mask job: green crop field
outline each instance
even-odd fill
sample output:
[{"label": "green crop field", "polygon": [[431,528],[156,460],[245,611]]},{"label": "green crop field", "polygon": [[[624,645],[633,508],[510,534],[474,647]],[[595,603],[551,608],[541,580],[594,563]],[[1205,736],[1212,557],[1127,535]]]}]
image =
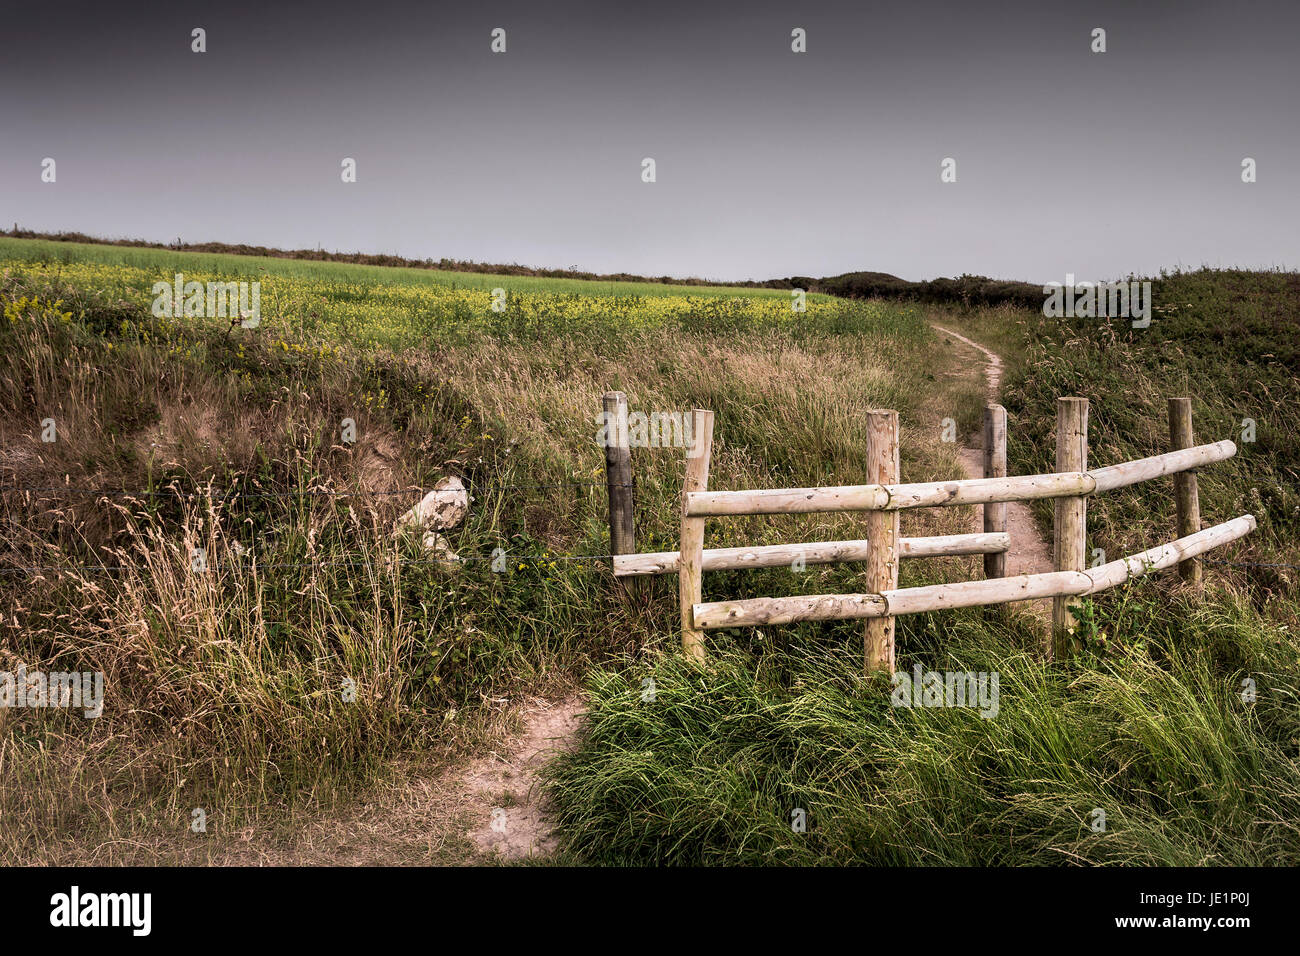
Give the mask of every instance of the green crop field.
[{"label": "green crop field", "polygon": [[[670,296],[778,299],[788,303],[791,295],[787,290],[699,285],[676,285],[647,282],[596,282],[573,279],[485,274],[427,269],[362,265],[349,263],[194,252],[175,252],[163,249],[0,237],[0,261],[48,264],[95,263],[113,266],[126,266],[145,271],[176,271],[253,279],[275,276],[372,288],[383,286],[432,287],[439,289],[487,291],[501,286],[513,292],[602,295],[621,297]],[[812,294],[809,301],[829,301],[829,296]]]}]

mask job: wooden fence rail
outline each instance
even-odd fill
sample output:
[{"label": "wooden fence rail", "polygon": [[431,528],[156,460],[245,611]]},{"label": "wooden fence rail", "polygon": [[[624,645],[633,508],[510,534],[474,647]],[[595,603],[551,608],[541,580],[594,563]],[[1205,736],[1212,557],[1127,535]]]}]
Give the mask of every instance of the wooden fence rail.
[{"label": "wooden fence rail", "polygon": [[695,627],[704,629],[783,624],[797,621],[889,617],[949,609],[1061,596],[1078,597],[1096,593],[1149,573],[1165,569],[1250,533],[1257,526],[1253,515],[1245,515],[1200,532],[1116,561],[1082,571],[1057,571],[1003,578],[933,585],[863,594],[821,595],[699,603],[692,608]]},{"label": "wooden fence rail", "polygon": [[[1186,581],[1200,585],[1199,555],[1255,531],[1255,517],[1247,514],[1201,531],[1196,480],[1189,470],[1233,457],[1237,449],[1232,441],[1193,445],[1190,398],[1170,399],[1171,451],[1147,458],[1089,470],[1087,460],[1088,402],[1082,398],[1058,399],[1056,473],[1024,476],[1006,476],[1006,412],[994,404],[984,411],[984,478],[905,484],[899,482],[898,415],[891,411],[868,412],[867,485],[737,491],[708,491],[714,413],[697,408],[692,414],[691,447],[681,499],[681,551],[631,554],[633,540],[630,457],[625,449],[607,453],[613,570],[617,578],[675,573],[679,576],[683,651],[697,658],[704,655],[704,631],[718,628],[863,618],[865,669],[894,671],[894,617],[953,608],[1000,605],[1030,599],[1053,598],[1052,639],[1046,653],[1064,656],[1073,652],[1071,601],[1175,565]],[[1096,567],[1085,568],[1087,500],[1090,496],[1166,475],[1175,475],[1178,539]],[[864,561],[867,592],[710,602],[702,601],[703,571]],[[705,522],[712,516],[820,513],[866,511],[868,536],[861,540],[704,549]],[[1054,499],[1053,571],[1006,578],[1005,555],[1011,544],[1006,528],[1006,501]],[[983,533],[900,538],[897,518],[904,508],[983,504]],[[984,554],[985,579],[901,589],[897,587],[900,558]],[[626,404],[621,393],[611,393],[605,400],[606,413],[626,418]]]},{"label": "wooden fence rail", "polygon": [[[872,546],[868,539],[859,540],[709,549],[703,551],[702,570],[707,571],[788,566],[800,559],[807,565],[866,561]],[[1010,536],[1005,532],[993,532],[906,538],[900,538],[899,549],[900,557],[911,558],[940,556],[1004,554],[1010,548]],[[616,576],[676,574],[680,568],[678,551],[638,554],[622,554],[613,556],[613,569]]]},{"label": "wooden fence rail", "polygon": [[696,492],[688,495],[687,514],[693,517],[730,516],[894,510],[910,508],[976,504],[1086,496],[1231,458],[1237,452],[1234,442],[1225,440],[1091,471],[1008,477],[967,479],[927,483],[729,491]]}]

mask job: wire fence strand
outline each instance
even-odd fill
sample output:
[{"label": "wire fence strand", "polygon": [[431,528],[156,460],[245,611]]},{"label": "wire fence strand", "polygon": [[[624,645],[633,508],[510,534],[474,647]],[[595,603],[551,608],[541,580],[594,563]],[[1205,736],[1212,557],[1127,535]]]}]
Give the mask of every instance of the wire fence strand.
[{"label": "wire fence strand", "polygon": [[[436,490],[448,490],[433,488],[415,488],[375,491],[338,491],[327,489],[313,489],[289,491],[225,491],[185,490],[168,488],[151,490],[97,489],[57,486],[39,487],[0,487],[0,494],[58,494],[103,497],[149,497],[190,496],[218,498],[271,498],[319,496],[324,497],[351,497],[426,494]],[[571,487],[609,487],[632,488],[636,483],[574,482],[489,485],[490,490],[553,489]],[[472,485],[465,490],[474,490]]]},{"label": "wire fence strand", "polygon": [[[238,559],[225,565],[245,566],[250,570],[282,570],[331,567],[428,566],[450,567],[460,564],[497,561],[504,558],[509,566],[516,567],[519,562],[531,562],[538,566],[561,561],[574,562],[611,560],[616,555],[602,554],[580,555],[516,554],[504,552],[498,555],[472,555],[438,559],[358,560],[328,560],[309,562],[261,564]],[[142,569],[140,565],[81,565],[71,566],[49,565],[35,565],[0,568],[0,574],[123,572]],[[205,570],[194,570],[197,575],[222,566],[217,562],[211,562]]]},{"label": "wire fence strand", "polygon": [[[603,562],[628,555],[600,554],[513,554],[503,549],[499,554],[483,555],[458,555],[454,558],[424,560],[412,559],[400,559],[388,562],[381,560],[326,560],[311,562],[282,563],[278,562],[266,564],[248,562],[247,568],[259,570],[281,570],[328,567],[407,566],[437,566],[444,567],[479,562],[491,562],[504,558],[509,563],[530,562],[539,565],[556,562]],[[57,572],[70,573],[138,570],[141,566],[129,565],[83,565],[71,566],[49,565],[35,565],[0,568],[0,574]],[[1300,569],[1300,564],[1237,561],[1197,558],[1207,564],[1231,567]],[[231,563],[243,564],[245,556],[241,556]]]},{"label": "wire fence strand", "polygon": [[[28,487],[0,486],[0,494],[40,494],[130,498],[167,497],[195,497],[225,500],[242,498],[265,499],[302,497],[347,497],[412,495],[447,489],[419,488],[379,491],[339,491],[324,489],[285,491],[220,491],[200,489],[187,491],[171,488],[133,491],[124,489],[100,489],[65,486],[34,486]],[[530,562],[537,564],[556,562],[602,562],[612,560],[613,554],[532,554],[516,555],[503,550],[501,555],[469,555],[430,560],[400,559],[396,561],[333,560],[299,563],[248,564],[251,570],[289,570],[305,568],[387,566],[449,566],[479,562],[493,562],[503,555],[509,563]],[[138,569],[137,565],[34,565],[0,568],[0,575],[55,573],[118,573]],[[611,484],[603,481],[571,481],[560,482],[490,485],[491,490],[555,489],[570,487],[578,488],[635,487],[635,482]],[[472,483],[466,490],[471,492],[475,489]]]}]

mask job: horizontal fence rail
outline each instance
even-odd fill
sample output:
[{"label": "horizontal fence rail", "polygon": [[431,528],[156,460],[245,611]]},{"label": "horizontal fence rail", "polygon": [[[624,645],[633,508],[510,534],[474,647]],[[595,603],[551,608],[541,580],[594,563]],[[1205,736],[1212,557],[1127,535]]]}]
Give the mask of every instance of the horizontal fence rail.
[{"label": "horizontal fence rail", "polygon": [[[866,561],[872,548],[871,541],[859,540],[712,549],[703,550],[702,570],[708,571],[789,566],[800,558],[807,565]],[[899,543],[899,556],[909,558],[1005,553],[1010,547],[1010,536],[1005,532],[902,538]],[[613,557],[613,569],[616,576],[654,575],[678,573],[680,565],[679,551],[636,554],[620,554]]]},{"label": "horizontal fence rail", "polygon": [[1238,450],[1232,441],[1221,441],[1084,472],[972,479],[893,485],[869,485],[770,490],[694,492],[687,496],[687,514],[693,517],[892,510],[920,507],[961,505],[1086,496],[1231,458]]},{"label": "horizontal fence rail", "polygon": [[893,590],[875,594],[818,595],[701,603],[694,606],[694,627],[708,629],[906,615],[932,611],[1061,596],[1083,596],[1113,587],[1136,577],[1163,570],[1256,530],[1255,516],[1247,514],[1206,530],[1085,571],[1063,571]]},{"label": "horizontal fence rail", "polygon": [[1100,493],[1159,477],[1179,473],[1194,468],[1228,459],[1236,455],[1237,447],[1232,441],[1225,440],[1097,469],[1090,472],[1096,483],[1095,493]]}]

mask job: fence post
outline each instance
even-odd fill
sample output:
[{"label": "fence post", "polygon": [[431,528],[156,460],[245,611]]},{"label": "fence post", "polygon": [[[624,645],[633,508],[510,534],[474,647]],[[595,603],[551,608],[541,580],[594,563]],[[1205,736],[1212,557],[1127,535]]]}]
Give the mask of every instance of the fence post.
[{"label": "fence post", "polygon": [[[1183,537],[1199,531],[1201,522],[1199,508],[1198,479],[1194,471],[1185,471],[1174,474],[1178,537]],[[1170,434],[1170,450],[1174,451],[1194,446],[1191,399],[1186,397],[1168,399],[1168,411]],[[1182,580],[1192,587],[1199,589],[1203,582],[1201,560],[1190,559],[1179,563],[1178,568]]]},{"label": "fence post", "polygon": [[693,409],[681,505],[681,528],[679,570],[679,589],[683,651],[687,656],[702,660],[704,656],[704,632],[694,627],[693,606],[702,602],[702,571],[705,517],[687,517],[686,509],[689,493],[707,490],[710,467],[714,414],[711,410]]},{"label": "fence post", "polygon": [[[1054,570],[1059,571],[1081,571],[1085,569],[1086,519],[1087,496],[1057,498],[1054,505]],[[1057,449],[1056,471],[1061,472],[1082,472],[1087,470],[1087,443],[1088,399],[1078,397],[1062,397],[1057,400]],[[1075,599],[1070,596],[1056,596],[1052,603],[1052,644],[1048,646],[1049,657],[1066,658],[1074,651],[1074,637],[1068,632],[1075,627],[1076,621],[1068,606]]]},{"label": "fence post", "polygon": [[634,531],[634,505],[628,423],[628,411],[626,395],[622,391],[606,392],[602,400],[606,432],[605,455],[610,534],[610,555],[634,553],[636,549]]},{"label": "fence post", "polygon": [[[987,404],[984,410],[983,427],[983,472],[985,478],[1005,478],[1007,474],[1006,439],[1006,410],[999,404]],[[983,509],[983,530],[986,533],[1007,531],[1007,504],[1003,502],[984,504]],[[984,572],[986,578],[1001,578],[1006,576],[1006,552],[984,554]]]},{"label": "fence post", "polygon": [[[866,517],[866,537],[870,544],[866,568],[868,592],[877,593],[898,587],[899,510],[892,509],[885,511],[868,511]],[[893,484],[899,483],[899,415],[894,410],[874,410],[868,412],[866,453],[867,463],[866,483]],[[889,616],[867,619],[864,629],[865,673],[883,670],[892,675],[895,668],[895,618]]]}]

